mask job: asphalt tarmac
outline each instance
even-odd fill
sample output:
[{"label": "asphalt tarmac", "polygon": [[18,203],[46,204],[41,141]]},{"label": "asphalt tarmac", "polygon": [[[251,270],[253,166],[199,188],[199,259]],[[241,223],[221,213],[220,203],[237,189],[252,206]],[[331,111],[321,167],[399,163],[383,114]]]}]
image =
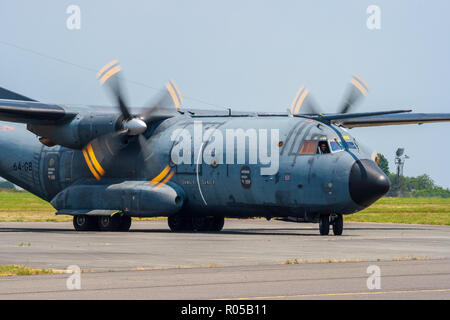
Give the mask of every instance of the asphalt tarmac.
[{"label": "asphalt tarmac", "polygon": [[[76,232],[70,223],[0,223],[0,265],[20,264],[32,267],[63,270],[74,264],[84,271],[80,275],[80,289],[69,290],[66,283],[71,274],[0,277],[0,299],[450,299],[450,227],[440,226],[360,223],[345,223],[343,236],[319,236],[318,225],[276,221],[231,219],[226,221],[224,229],[221,233],[171,233],[165,221],[134,221],[130,232]],[[368,271],[369,266],[379,271],[380,277],[375,280]]]}]

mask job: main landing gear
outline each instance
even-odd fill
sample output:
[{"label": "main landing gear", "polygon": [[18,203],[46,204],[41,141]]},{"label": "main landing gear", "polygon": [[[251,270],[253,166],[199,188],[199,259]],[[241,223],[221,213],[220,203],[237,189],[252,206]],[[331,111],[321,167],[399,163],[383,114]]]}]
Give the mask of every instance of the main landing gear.
[{"label": "main landing gear", "polygon": [[173,232],[188,231],[202,231],[217,232],[221,231],[224,225],[224,217],[204,217],[200,216],[196,217],[192,216],[183,216],[175,214],[168,217],[168,223],[169,227]]},{"label": "main landing gear", "polygon": [[337,214],[335,215],[324,215],[320,216],[319,225],[319,230],[321,235],[328,235],[329,233],[330,223],[333,227],[333,234],[336,235],[342,235],[343,229],[343,219],[342,215]]},{"label": "main landing gear", "polygon": [[112,216],[96,216],[78,215],[73,217],[73,223],[75,230],[80,231],[128,231],[131,225],[131,217],[124,215],[116,214]]}]

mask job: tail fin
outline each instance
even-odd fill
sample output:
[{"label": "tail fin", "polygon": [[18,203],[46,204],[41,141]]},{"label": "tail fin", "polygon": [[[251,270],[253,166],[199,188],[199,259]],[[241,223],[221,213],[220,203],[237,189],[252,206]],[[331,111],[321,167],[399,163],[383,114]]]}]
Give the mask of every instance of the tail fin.
[{"label": "tail fin", "polygon": [[16,100],[25,101],[37,101],[19,94],[0,87],[0,99]]}]

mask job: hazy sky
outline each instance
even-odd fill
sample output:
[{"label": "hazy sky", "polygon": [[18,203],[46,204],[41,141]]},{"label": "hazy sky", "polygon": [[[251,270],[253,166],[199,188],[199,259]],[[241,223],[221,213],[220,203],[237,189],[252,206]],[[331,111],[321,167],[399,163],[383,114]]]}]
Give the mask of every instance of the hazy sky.
[{"label": "hazy sky", "polygon": [[[283,111],[288,108],[299,86],[306,85],[325,112],[334,112],[341,103],[351,73],[360,74],[370,85],[371,92],[357,111],[376,111],[411,107],[416,112],[450,112],[450,34],[450,1],[397,0],[375,1],[354,0],[304,1],[195,1],[98,1],[42,1],[0,0],[0,86],[45,102],[107,105],[112,102],[97,83],[94,72],[113,59],[120,59],[126,79],[148,85],[143,86],[129,81],[126,85],[130,104],[137,106],[145,104],[166,81],[172,78],[176,80],[185,98],[185,105],[192,107],[209,107],[198,99],[215,105],[253,111]],[[398,146],[404,147],[411,158],[405,164],[404,173],[411,176],[427,173],[440,185],[450,187],[449,150],[450,123],[351,129],[351,133],[361,141],[387,156],[393,172],[393,155]],[[69,30],[66,26],[68,5],[78,5],[81,10],[81,30]],[[368,5],[378,5],[381,10],[381,30],[369,30],[366,25]],[[34,54],[30,51],[52,56],[86,68],[81,68]],[[3,44],[5,42],[30,50],[25,51]]]}]

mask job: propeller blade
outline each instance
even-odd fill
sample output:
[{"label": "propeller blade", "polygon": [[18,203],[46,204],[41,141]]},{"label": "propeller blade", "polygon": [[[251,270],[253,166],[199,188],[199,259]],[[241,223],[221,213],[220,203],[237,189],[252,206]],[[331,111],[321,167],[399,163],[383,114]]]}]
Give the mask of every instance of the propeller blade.
[{"label": "propeller blade", "polygon": [[[175,116],[183,103],[183,99],[176,83],[172,80],[166,84],[166,90],[162,90],[158,95],[149,105],[144,112],[143,112],[137,117],[145,123],[150,123],[170,118]],[[144,161],[145,170],[150,174],[151,171],[149,166],[152,160],[153,150],[150,149],[146,138],[143,134],[138,136],[140,147]]]},{"label": "propeller blade", "polygon": [[121,88],[120,78],[119,78],[118,74],[122,69],[120,65],[118,60],[114,60],[104,66],[97,74],[97,78],[98,78],[101,85],[107,84],[111,91],[114,97],[125,120],[132,118],[131,113],[130,113],[124,98]]},{"label": "propeller blade", "polygon": [[320,114],[320,109],[317,104],[309,93],[309,89],[302,86],[298,91],[291,105],[290,112],[291,115],[304,114]]},{"label": "propeller blade", "polygon": [[142,155],[143,162],[144,168],[146,172],[150,172],[151,167],[150,166],[152,161],[153,151],[149,146],[147,140],[143,135],[139,135],[138,140],[140,147]]},{"label": "propeller blade", "polygon": [[137,117],[147,123],[154,122],[172,117],[176,114],[183,102],[183,99],[177,86],[172,79],[170,82],[166,84],[166,90],[162,90],[158,95],[148,106],[145,111]]},{"label": "propeller blade", "polygon": [[338,113],[348,113],[363,97],[367,96],[369,88],[368,83],[358,75],[354,73],[352,79],[351,77],[349,88],[348,87],[345,100],[342,106],[339,108]]},{"label": "propeller blade", "polygon": [[109,86],[112,93],[117,102],[121,112],[125,120],[131,119],[133,117],[132,116],[125,102],[124,96],[121,89],[120,79],[117,77],[113,77],[109,82]]},{"label": "propeller blade", "polygon": [[316,115],[321,114],[321,109],[317,103],[316,103],[311,94],[310,93],[306,99],[303,104],[302,110],[302,114]]},{"label": "propeller blade", "polygon": [[103,135],[94,139],[85,146],[82,151],[86,163],[93,176],[98,180],[105,175],[106,171],[112,164],[114,156],[118,154],[119,151],[128,145],[127,130],[121,130],[119,131]]}]

